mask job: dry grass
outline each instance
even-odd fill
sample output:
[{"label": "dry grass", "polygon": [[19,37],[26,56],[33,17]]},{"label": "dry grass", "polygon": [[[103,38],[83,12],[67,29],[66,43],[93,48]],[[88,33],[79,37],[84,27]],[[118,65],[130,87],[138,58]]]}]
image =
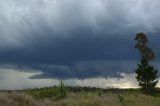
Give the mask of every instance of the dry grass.
[{"label": "dry grass", "polygon": [[156,97],[142,94],[138,93],[126,93],[128,92],[122,93],[106,93],[99,96],[98,93],[94,92],[84,92],[74,93],[70,92],[66,98],[58,100],[53,97],[46,99],[48,98],[45,98],[37,99],[28,94],[20,92],[16,92],[12,91],[14,92],[0,92],[0,106],[160,106],[160,97]]},{"label": "dry grass", "polygon": [[23,93],[13,92],[9,93],[5,92],[0,92],[0,106],[50,106],[51,102],[48,100],[44,99],[43,101],[41,100],[37,100],[35,99],[30,95]]}]

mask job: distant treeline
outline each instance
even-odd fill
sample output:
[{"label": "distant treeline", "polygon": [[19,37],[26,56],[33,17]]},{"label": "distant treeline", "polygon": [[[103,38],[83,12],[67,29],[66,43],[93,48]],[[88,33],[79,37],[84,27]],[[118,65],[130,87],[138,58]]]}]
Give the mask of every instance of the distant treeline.
[{"label": "distant treeline", "polygon": [[[83,92],[81,91],[88,92],[95,92],[100,90],[105,93],[106,92],[118,93],[122,93],[128,91],[137,91],[141,90],[137,88],[132,89],[134,88],[125,89],[115,88],[104,88],[90,87],[81,87],[77,86],[73,87],[69,86],[64,86],[66,87],[68,92],[76,92],[74,93],[79,92]],[[37,88],[29,89],[31,88],[20,90],[15,90],[13,91],[21,91],[19,92],[24,91],[39,91],[48,90],[52,90],[56,88],[58,86],[51,86],[49,87]],[[8,92],[12,92],[13,90],[4,90],[0,90],[0,92],[2,91],[5,92],[3,91]]]}]

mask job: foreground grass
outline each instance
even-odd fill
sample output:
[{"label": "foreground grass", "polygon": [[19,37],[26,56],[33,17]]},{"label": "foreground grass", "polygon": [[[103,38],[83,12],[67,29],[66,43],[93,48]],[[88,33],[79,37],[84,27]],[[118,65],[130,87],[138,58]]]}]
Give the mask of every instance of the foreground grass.
[{"label": "foreground grass", "polygon": [[18,91],[1,91],[0,94],[0,106],[160,106],[160,97],[158,93],[155,95],[146,95],[141,93],[137,90],[118,90],[114,89],[106,90],[77,88],[69,88],[67,97],[63,99],[57,99],[56,94],[55,96],[56,89],[54,88],[44,88],[42,89],[37,89]]}]

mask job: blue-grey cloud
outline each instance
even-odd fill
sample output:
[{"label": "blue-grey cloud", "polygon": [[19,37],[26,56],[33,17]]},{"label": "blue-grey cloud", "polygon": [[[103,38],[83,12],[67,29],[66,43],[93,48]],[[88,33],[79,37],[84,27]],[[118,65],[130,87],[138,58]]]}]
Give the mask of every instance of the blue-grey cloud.
[{"label": "blue-grey cloud", "polygon": [[1,70],[14,70],[19,72],[32,73],[37,73],[32,76],[30,76],[30,79],[56,79],[61,80],[72,79],[76,78],[77,79],[98,78],[100,77],[102,78],[106,78],[113,77],[122,78],[121,73],[132,74],[134,73],[136,62],[132,61],[85,61],[87,62],[82,61],[81,62],[77,62],[69,66],[67,65],[55,65],[49,64],[51,65],[45,64],[33,64],[23,65],[11,64],[13,65],[7,64],[1,64],[0,67]]},{"label": "blue-grey cloud", "polygon": [[134,73],[134,71],[136,67],[136,62],[134,61],[86,61],[88,62],[81,61],[83,62],[78,62],[71,65],[72,66],[48,65],[38,65],[36,68],[35,65],[32,67],[33,69],[40,70],[41,72],[40,74],[36,74],[33,76],[29,78],[34,79],[47,79],[49,78],[54,79],[58,79],[63,80],[73,78],[84,79],[91,78],[104,77],[102,78],[114,77],[121,78],[121,73],[125,73],[130,74]]}]

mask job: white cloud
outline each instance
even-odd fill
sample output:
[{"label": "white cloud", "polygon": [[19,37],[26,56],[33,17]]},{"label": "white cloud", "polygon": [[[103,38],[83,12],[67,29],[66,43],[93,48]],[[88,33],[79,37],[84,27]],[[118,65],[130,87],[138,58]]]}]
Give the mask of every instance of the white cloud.
[{"label": "white cloud", "polygon": [[10,68],[0,68],[0,79],[1,77],[0,82],[0,89],[8,89],[8,90],[12,89],[10,90],[15,89],[20,89],[29,88],[42,87],[52,85],[53,83],[55,84],[59,82],[55,80],[44,79],[40,80],[33,80],[29,79],[29,77],[35,74],[39,74],[39,72],[23,72],[23,70],[20,71],[22,72],[15,70],[17,69],[12,68],[14,69]]}]

